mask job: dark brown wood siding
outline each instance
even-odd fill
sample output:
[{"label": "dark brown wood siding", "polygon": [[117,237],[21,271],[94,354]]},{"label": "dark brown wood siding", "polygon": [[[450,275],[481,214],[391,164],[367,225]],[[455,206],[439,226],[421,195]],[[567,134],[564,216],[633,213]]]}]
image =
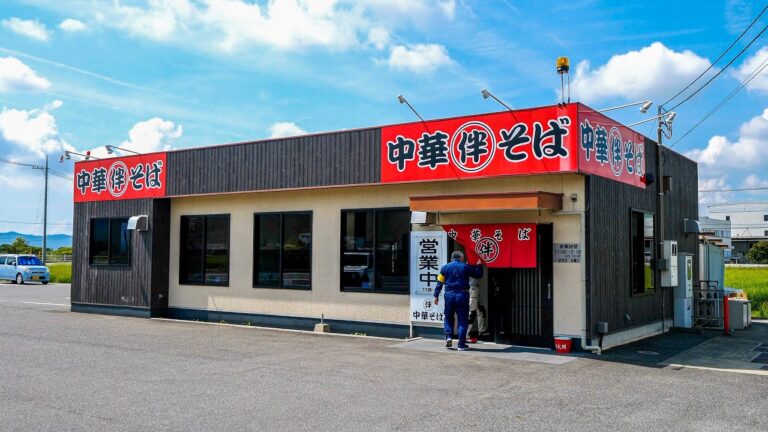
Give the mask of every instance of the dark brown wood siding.
[{"label": "dark brown wood siding", "polygon": [[380,129],[376,128],[255,142],[176,151],[168,153],[167,196],[173,196],[325,186],[378,183],[380,179]]},{"label": "dark brown wood siding", "polygon": [[[611,332],[659,321],[662,316],[662,295],[664,295],[664,316],[672,318],[672,289],[661,288],[657,271],[655,283],[656,289],[653,294],[637,296],[631,295],[630,248],[630,213],[632,209],[655,213],[657,227],[660,221],[657,205],[657,185],[662,181],[656,177],[656,183],[645,189],[638,188],[600,176],[587,176],[587,282],[588,304],[587,316],[590,335],[595,335],[597,321],[607,321]],[[694,260],[698,260],[697,235],[684,236],[683,219],[698,219],[697,190],[697,165],[692,161],[672,151],[665,151],[665,175],[672,175],[672,190],[665,196],[665,238],[678,241],[679,251],[694,254]],[[647,172],[656,174],[655,143],[646,139],[645,153]],[[694,265],[694,281],[698,280],[698,266]]]},{"label": "dark brown wood siding", "polygon": [[[76,303],[146,308],[164,308],[167,303],[168,281],[168,246],[170,234],[170,200],[140,199],[136,200],[78,203],[74,205],[72,279],[71,292],[71,302]],[[90,222],[93,218],[112,217],[128,217],[138,215],[149,215],[149,232],[131,232],[130,266],[94,266],[89,263],[90,237]]]},{"label": "dark brown wood siding", "polygon": [[168,307],[169,274],[170,258],[170,239],[171,235],[170,231],[171,221],[171,199],[154,199],[152,205],[153,209],[152,211],[150,224],[153,241],[151,263],[151,308],[156,311],[160,312]]}]

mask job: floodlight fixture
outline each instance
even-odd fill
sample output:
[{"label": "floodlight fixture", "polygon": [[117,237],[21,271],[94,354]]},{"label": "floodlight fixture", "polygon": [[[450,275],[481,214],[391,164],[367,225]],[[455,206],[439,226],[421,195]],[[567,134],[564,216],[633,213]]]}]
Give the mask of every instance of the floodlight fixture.
[{"label": "floodlight fixture", "polygon": [[400,104],[404,104],[408,106],[415,115],[420,119],[423,124],[424,120],[421,116],[406,99],[401,93],[397,98]]},{"label": "floodlight fixture", "polygon": [[653,102],[649,100],[645,100],[643,101],[635,102],[603,109],[598,110],[596,111],[601,113],[620,109],[641,105],[640,110],[641,113],[645,114],[648,110],[653,104]]},{"label": "floodlight fixture", "polygon": [[114,150],[116,149],[125,152],[131,153],[136,155],[140,155],[141,153],[135,151],[120,147],[111,145],[106,145],[105,147],[106,149],[108,154],[114,154]]},{"label": "floodlight fixture", "polygon": [[488,99],[490,97],[510,111],[513,111],[511,107],[500,99],[498,98],[489,91],[486,89],[482,89],[481,91],[481,95],[482,95],[484,99]]}]

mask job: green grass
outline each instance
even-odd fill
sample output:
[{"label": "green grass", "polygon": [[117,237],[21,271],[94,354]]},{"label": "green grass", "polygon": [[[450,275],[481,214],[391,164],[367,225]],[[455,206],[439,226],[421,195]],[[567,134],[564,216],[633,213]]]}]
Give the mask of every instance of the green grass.
[{"label": "green grass", "polygon": [[753,268],[741,267],[725,267],[725,286],[744,290],[749,300],[752,300],[752,311],[753,317],[764,318],[768,318],[768,267]]},{"label": "green grass", "polygon": [[50,263],[46,266],[49,266],[51,282],[58,283],[71,283],[72,266],[71,263]]}]

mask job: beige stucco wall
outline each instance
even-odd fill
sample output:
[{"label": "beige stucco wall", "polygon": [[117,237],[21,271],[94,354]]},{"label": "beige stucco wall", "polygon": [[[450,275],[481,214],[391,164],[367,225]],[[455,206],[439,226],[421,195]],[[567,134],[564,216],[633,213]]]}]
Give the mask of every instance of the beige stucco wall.
[{"label": "beige stucco wall", "polygon": [[[521,222],[554,223],[554,243],[580,243],[580,219],[578,212],[583,210],[584,188],[583,177],[574,174],[538,176],[392,185],[335,188],[293,191],[248,193],[176,198],[172,200],[169,306],[174,307],[298,316],[318,317],[323,313],[327,318],[400,323],[407,324],[409,320],[409,295],[340,292],[340,223],[341,209],[409,206],[409,196],[442,194],[530,191],[544,191],[565,194],[563,212],[537,211],[511,211],[507,212],[440,214],[440,223],[480,222]],[[252,288],[253,226],[253,213],[262,212],[309,210],[313,211],[312,291]],[[179,285],[179,225],[181,215],[223,214],[230,214],[230,283],[227,287]],[[581,273],[579,264],[554,263],[554,330],[556,334],[579,335],[583,324]],[[574,204],[569,197],[577,193],[577,200]]]}]

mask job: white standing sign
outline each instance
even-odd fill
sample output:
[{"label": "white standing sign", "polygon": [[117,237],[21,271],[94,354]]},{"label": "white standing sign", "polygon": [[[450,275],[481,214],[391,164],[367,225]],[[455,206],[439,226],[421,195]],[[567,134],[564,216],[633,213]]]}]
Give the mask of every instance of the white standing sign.
[{"label": "white standing sign", "polygon": [[433,298],[440,269],[447,261],[447,234],[443,231],[412,231],[410,239],[410,292],[411,322],[423,322],[442,323],[444,314],[443,303],[434,306]]}]

